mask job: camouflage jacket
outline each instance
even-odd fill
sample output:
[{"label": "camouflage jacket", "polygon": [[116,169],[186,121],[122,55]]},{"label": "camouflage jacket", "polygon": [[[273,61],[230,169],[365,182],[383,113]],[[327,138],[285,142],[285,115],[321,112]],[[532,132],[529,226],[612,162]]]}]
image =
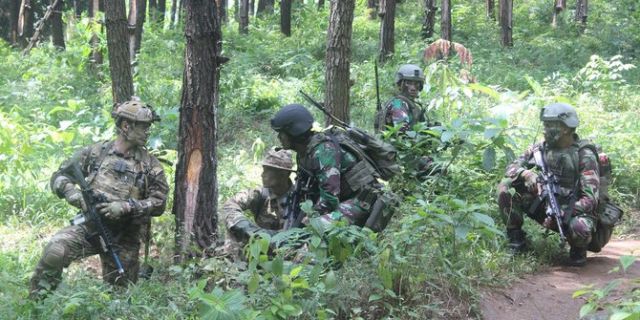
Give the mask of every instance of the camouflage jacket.
[{"label": "camouflage jacket", "polygon": [[221,216],[227,228],[231,227],[245,218],[244,212],[249,211],[254,217],[256,224],[263,228],[274,230],[278,230],[282,229],[284,222],[283,217],[285,209],[288,193],[278,197],[272,193],[268,188],[257,188],[240,192],[230,198],[224,203]]},{"label": "camouflage jacket", "polygon": [[383,110],[385,111],[385,116],[383,124],[385,126],[395,126],[400,125],[402,126],[401,131],[405,132],[418,122],[429,122],[421,105],[417,102],[401,94],[398,94],[386,103]]},{"label": "camouflage jacket", "polygon": [[162,166],[159,161],[144,148],[137,148],[132,156],[126,157],[114,151],[114,142],[104,141],[84,148],[76,152],[73,157],[62,164],[59,170],[54,173],[50,181],[52,191],[60,198],[64,197],[63,192],[68,183],[73,183],[71,178],[64,173],[64,169],[75,163],[78,164],[89,185],[95,193],[103,194],[108,201],[128,201],[133,211],[121,219],[114,221],[105,219],[108,225],[115,231],[132,224],[138,225],[147,222],[150,216],[159,216],[164,212],[169,189]]},{"label": "camouflage jacket", "polygon": [[535,166],[535,161],[533,157],[534,150],[543,145],[545,161],[549,169],[558,178],[560,187],[561,196],[560,203],[564,210],[572,211],[572,215],[595,215],[598,204],[600,183],[598,161],[596,154],[589,148],[581,148],[577,134],[574,138],[576,142],[569,147],[564,149],[553,149],[548,147],[544,142],[535,144],[529,147],[522,156],[517,159],[508,166],[506,172],[506,177],[510,178],[514,181],[520,178],[521,173],[525,170],[534,170]]},{"label": "camouflage jacket", "polygon": [[340,202],[346,200],[350,195],[344,192],[349,189],[343,186],[343,175],[358,162],[357,156],[345,150],[332,140],[330,136],[324,133],[315,133],[311,138],[304,153],[298,154],[297,162],[301,169],[309,173],[314,182],[313,187],[310,191],[314,196],[311,197],[314,202],[314,209],[323,214],[331,212],[337,209]]}]

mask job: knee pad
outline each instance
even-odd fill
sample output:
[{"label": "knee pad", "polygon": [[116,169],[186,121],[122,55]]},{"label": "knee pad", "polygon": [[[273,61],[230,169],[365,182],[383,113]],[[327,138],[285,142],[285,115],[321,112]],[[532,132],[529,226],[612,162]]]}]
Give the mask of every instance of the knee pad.
[{"label": "knee pad", "polygon": [[62,268],[66,267],[66,249],[64,245],[58,242],[54,242],[49,244],[45,249],[44,256],[43,254],[42,262],[46,265],[53,268]]}]

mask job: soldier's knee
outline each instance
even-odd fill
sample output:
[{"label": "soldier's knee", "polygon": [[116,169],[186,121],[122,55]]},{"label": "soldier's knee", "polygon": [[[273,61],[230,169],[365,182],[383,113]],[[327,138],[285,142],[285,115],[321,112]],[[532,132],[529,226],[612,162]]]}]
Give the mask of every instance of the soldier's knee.
[{"label": "soldier's knee", "polygon": [[594,230],[594,225],[593,220],[587,217],[575,217],[570,221],[569,226],[570,231],[572,240],[578,245],[582,244],[586,245],[591,241],[592,233]]},{"label": "soldier's knee", "polygon": [[67,250],[65,246],[61,243],[57,242],[53,242],[48,244],[44,251],[42,259],[43,264],[50,268],[61,269],[67,266],[69,262],[66,256],[67,254]]}]

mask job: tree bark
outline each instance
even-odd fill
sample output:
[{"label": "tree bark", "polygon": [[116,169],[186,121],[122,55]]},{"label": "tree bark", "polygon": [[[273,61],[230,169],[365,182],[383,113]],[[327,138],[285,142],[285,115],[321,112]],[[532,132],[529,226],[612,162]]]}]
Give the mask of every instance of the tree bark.
[{"label": "tree bark", "polygon": [[486,5],[486,12],[487,18],[488,18],[494,21],[496,20],[495,13],[495,5],[494,0],[487,0],[485,1]]},{"label": "tree bark", "polygon": [[55,5],[51,14],[51,18],[52,40],[53,46],[62,51],[65,50],[64,29],[64,25],[62,19],[62,13],[64,6],[64,1],[60,0],[56,2],[56,0],[49,0],[49,5]]},{"label": "tree bark", "polygon": [[177,14],[178,0],[170,0],[172,1],[171,3],[170,22],[170,26],[175,26],[177,23],[178,17],[176,16]]},{"label": "tree bark", "polygon": [[10,17],[10,31],[8,41],[13,45],[17,44],[18,38],[18,23],[20,11],[21,0],[11,0]]},{"label": "tree bark", "polygon": [[[350,61],[351,49],[352,25],[354,17],[355,0],[330,0],[330,19],[327,34],[326,66],[325,87],[325,106],[335,117],[349,124]],[[331,123],[331,119],[327,117],[327,123]]]},{"label": "tree bark", "polygon": [[216,4],[217,12],[219,19],[220,22],[225,24],[228,22],[227,1],[228,0],[216,0]]},{"label": "tree bark", "polygon": [[513,47],[512,30],[512,18],[513,0],[500,0],[500,15],[501,37],[501,44],[505,47]]},{"label": "tree bark", "polygon": [[381,2],[381,5],[384,5],[384,13],[382,17],[380,25],[379,42],[380,45],[379,50],[379,61],[384,62],[393,55],[394,51],[394,38],[395,18],[396,0],[386,0]]},{"label": "tree bark", "polygon": [[281,0],[280,5],[280,29],[283,34],[288,37],[291,36],[291,18],[292,4],[292,0]]},{"label": "tree bark", "polygon": [[158,15],[156,21],[162,26],[164,25],[166,10],[166,0],[158,0],[157,3],[157,13]]},{"label": "tree bark", "polygon": [[432,37],[434,33],[435,20],[436,12],[437,14],[436,0],[423,0],[424,10],[424,17],[421,34],[423,39],[427,39]]},{"label": "tree bark", "polygon": [[100,32],[102,32],[102,24],[95,21],[96,14],[99,10],[100,6],[100,0],[90,0],[89,5],[89,18],[92,31],[92,36],[90,42],[91,50],[90,59],[90,63],[94,66],[101,65],[103,62],[103,55],[100,49],[100,42],[98,34],[95,29],[100,29]]},{"label": "tree bark", "polygon": [[87,11],[87,1],[81,0],[73,0],[74,10],[76,18],[80,18],[82,14],[86,9]]},{"label": "tree bark", "polygon": [[259,0],[258,2],[257,11],[257,15],[269,14],[273,14],[274,12],[274,0]]},{"label": "tree bark", "polygon": [[34,17],[31,0],[22,0],[20,8],[19,16],[18,21],[18,41],[24,46],[28,45],[29,39],[31,39],[33,35],[34,31],[33,19]]},{"label": "tree bark", "polygon": [[125,4],[125,0],[106,0],[104,4],[107,35],[107,44],[111,78],[112,80],[112,93],[114,103],[119,103],[130,100],[134,93],[130,61],[126,13]]},{"label": "tree bark", "polygon": [[552,24],[551,24],[553,28],[557,27],[557,18],[560,13],[565,9],[566,4],[566,0],[555,0],[552,18]]},{"label": "tree bark", "polygon": [[577,0],[576,3],[575,18],[574,18],[578,26],[578,30],[580,34],[584,33],[585,30],[587,25],[588,7],[588,0]]},{"label": "tree bark", "polygon": [[129,0],[129,7],[130,7],[128,20],[129,40],[129,46],[130,60],[133,64],[136,60],[136,55],[139,53],[141,45],[141,40],[143,32],[143,27],[145,19],[146,7],[146,0]]},{"label": "tree bark", "polygon": [[239,0],[239,33],[244,34],[248,34],[249,16],[249,0]]},{"label": "tree bark", "polygon": [[185,63],[179,125],[178,161],[176,169],[173,212],[176,218],[176,256],[179,261],[200,254],[209,255],[215,243],[217,219],[217,201],[218,195],[216,174],[217,170],[216,146],[217,136],[217,103],[219,74],[218,51],[220,40],[217,30],[217,20],[214,16],[213,1],[207,0],[187,0],[185,6],[185,36],[186,40],[185,55]]},{"label": "tree bark", "polygon": [[369,14],[368,15],[369,20],[375,20],[378,14],[378,8],[379,0],[367,0],[367,9]]},{"label": "tree bark", "polygon": [[442,9],[441,14],[441,38],[445,40],[452,41],[452,36],[451,13],[451,0],[442,0],[442,6],[441,4]]}]

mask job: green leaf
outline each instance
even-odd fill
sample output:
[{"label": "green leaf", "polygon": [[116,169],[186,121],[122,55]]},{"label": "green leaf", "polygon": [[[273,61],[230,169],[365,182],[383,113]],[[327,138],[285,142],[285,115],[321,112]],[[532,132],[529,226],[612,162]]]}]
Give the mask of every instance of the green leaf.
[{"label": "green leaf", "polygon": [[380,295],[376,294],[373,294],[369,296],[368,302],[376,301],[381,299],[382,297]]},{"label": "green leaf", "polygon": [[503,129],[497,128],[486,128],[484,132],[484,138],[487,139],[491,139],[498,135],[502,130]]},{"label": "green leaf", "polygon": [[493,226],[495,225],[495,221],[489,216],[488,215],[477,212],[472,212],[473,216],[476,221],[481,223],[487,226]]},{"label": "green leaf", "polygon": [[272,272],[273,274],[278,276],[282,275],[283,271],[283,260],[282,256],[277,256],[273,259],[272,264]]},{"label": "green leaf", "polygon": [[628,318],[634,315],[633,313],[622,311],[616,311],[610,316],[609,320],[623,320]]},{"label": "green leaf", "polygon": [[580,310],[579,313],[579,317],[582,318],[591,313],[596,309],[596,304],[592,303],[588,303],[584,305],[583,305]]},{"label": "green leaf", "polygon": [[625,271],[635,262],[636,258],[636,256],[625,255],[620,257],[620,262],[622,265],[624,271],[625,269]]},{"label": "green leaf", "polygon": [[251,293],[255,293],[259,285],[259,275],[255,273],[253,273],[247,285],[248,292]]},{"label": "green leaf", "polygon": [[496,162],[496,153],[494,148],[493,147],[489,147],[484,150],[483,155],[483,160],[482,164],[484,170],[488,171],[492,170],[495,166]]},{"label": "green leaf", "polygon": [[500,95],[497,91],[490,87],[481,85],[477,83],[472,83],[468,84],[468,87],[475,91],[477,91],[487,95],[494,99],[498,100],[500,99]]},{"label": "green leaf", "polygon": [[303,268],[303,266],[299,265],[292,269],[289,274],[290,274],[291,278],[294,278],[299,275]]},{"label": "green leaf", "polygon": [[324,281],[325,287],[328,289],[332,289],[336,286],[337,282],[337,279],[335,274],[332,269],[326,274]]}]

